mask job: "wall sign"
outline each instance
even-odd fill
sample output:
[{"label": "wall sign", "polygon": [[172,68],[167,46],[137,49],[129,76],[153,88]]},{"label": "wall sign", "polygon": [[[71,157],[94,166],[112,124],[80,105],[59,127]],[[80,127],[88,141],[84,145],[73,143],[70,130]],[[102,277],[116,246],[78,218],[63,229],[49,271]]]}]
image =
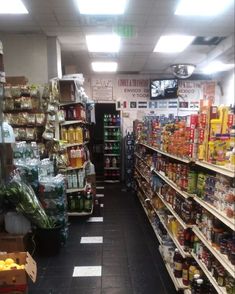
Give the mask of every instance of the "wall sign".
[{"label": "wall sign", "polygon": [[99,78],[92,78],[91,82],[92,92],[92,99],[95,101],[101,101],[99,100],[105,101],[109,101],[113,100],[113,83],[112,79],[106,79],[102,78],[98,79]]},{"label": "wall sign", "polygon": [[123,77],[125,78],[118,78],[117,81],[117,97],[120,99],[124,99],[128,100],[139,99],[145,100],[149,99],[150,95],[149,83],[149,79],[127,78]]}]

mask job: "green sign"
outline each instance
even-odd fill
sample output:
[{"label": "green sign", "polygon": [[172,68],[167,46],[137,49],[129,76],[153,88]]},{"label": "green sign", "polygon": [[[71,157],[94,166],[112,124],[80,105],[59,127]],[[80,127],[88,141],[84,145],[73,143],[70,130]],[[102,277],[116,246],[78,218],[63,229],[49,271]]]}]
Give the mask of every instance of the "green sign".
[{"label": "green sign", "polygon": [[134,29],[133,25],[120,25],[118,26],[113,28],[113,32],[120,36],[121,37],[128,38],[132,38],[134,35]]}]

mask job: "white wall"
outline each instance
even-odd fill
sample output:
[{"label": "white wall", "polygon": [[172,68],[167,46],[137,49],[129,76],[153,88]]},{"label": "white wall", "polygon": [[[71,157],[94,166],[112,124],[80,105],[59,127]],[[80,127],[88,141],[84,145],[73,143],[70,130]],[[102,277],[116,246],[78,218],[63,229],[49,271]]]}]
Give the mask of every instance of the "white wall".
[{"label": "white wall", "polygon": [[235,90],[234,92],[235,84],[235,80],[234,69],[224,75],[221,79],[220,83],[222,88],[222,94],[220,100],[220,104],[228,105],[233,104],[235,103]]},{"label": "white wall", "polygon": [[6,76],[24,76],[29,79],[29,83],[46,83],[48,80],[47,57],[47,40],[46,36],[42,35],[38,35],[8,34],[0,34],[0,39],[3,43],[4,57],[4,64]]}]

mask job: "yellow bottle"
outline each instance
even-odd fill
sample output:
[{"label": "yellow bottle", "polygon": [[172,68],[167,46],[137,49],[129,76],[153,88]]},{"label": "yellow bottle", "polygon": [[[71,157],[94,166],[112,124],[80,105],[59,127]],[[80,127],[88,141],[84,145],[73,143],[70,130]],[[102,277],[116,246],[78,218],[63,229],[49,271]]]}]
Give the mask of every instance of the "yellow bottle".
[{"label": "yellow bottle", "polygon": [[68,132],[67,128],[63,127],[62,126],[61,133],[61,137],[62,141],[66,141],[67,143],[68,139]]},{"label": "yellow bottle", "polygon": [[68,130],[68,142],[69,144],[73,144],[75,142],[74,137],[74,129],[71,125]]},{"label": "yellow bottle", "polygon": [[82,144],[83,142],[83,131],[81,127],[76,127],[75,132],[75,143],[77,143]]}]

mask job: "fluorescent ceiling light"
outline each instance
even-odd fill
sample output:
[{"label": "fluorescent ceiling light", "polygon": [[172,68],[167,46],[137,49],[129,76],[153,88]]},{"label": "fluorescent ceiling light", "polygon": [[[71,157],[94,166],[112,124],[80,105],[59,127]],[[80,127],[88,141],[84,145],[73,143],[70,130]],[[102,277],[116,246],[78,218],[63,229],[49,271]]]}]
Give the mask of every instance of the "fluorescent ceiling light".
[{"label": "fluorescent ceiling light", "polygon": [[93,14],[100,15],[117,15],[124,14],[124,13],[126,6],[127,0],[76,0],[77,2],[78,7],[81,14],[86,14],[95,15]]},{"label": "fluorescent ceiling light", "polygon": [[212,62],[205,67],[203,68],[203,72],[206,74],[210,74],[218,72],[225,71],[232,69],[234,66],[234,64],[226,64],[219,61],[216,61]]},{"label": "fluorescent ceiling light", "polygon": [[28,11],[24,5],[21,0],[3,0],[1,1],[0,2],[0,14],[28,14]]},{"label": "fluorescent ceiling light", "polygon": [[87,45],[89,53],[90,52],[118,52],[120,48],[120,37],[114,34],[110,34],[112,35],[87,35],[86,38]]},{"label": "fluorescent ceiling light", "polygon": [[173,53],[176,53],[181,52],[188,46],[191,44],[195,37],[194,36],[180,35],[164,35],[166,36],[161,36],[156,45],[154,49],[154,52]]},{"label": "fluorescent ceiling light", "polygon": [[176,9],[175,14],[177,15],[206,16],[211,16],[216,15],[223,12],[230,4],[234,0],[180,0],[179,4]]},{"label": "fluorescent ceiling light", "polygon": [[98,72],[116,72],[117,70],[117,63],[115,62],[92,62],[92,67],[93,71]]}]

